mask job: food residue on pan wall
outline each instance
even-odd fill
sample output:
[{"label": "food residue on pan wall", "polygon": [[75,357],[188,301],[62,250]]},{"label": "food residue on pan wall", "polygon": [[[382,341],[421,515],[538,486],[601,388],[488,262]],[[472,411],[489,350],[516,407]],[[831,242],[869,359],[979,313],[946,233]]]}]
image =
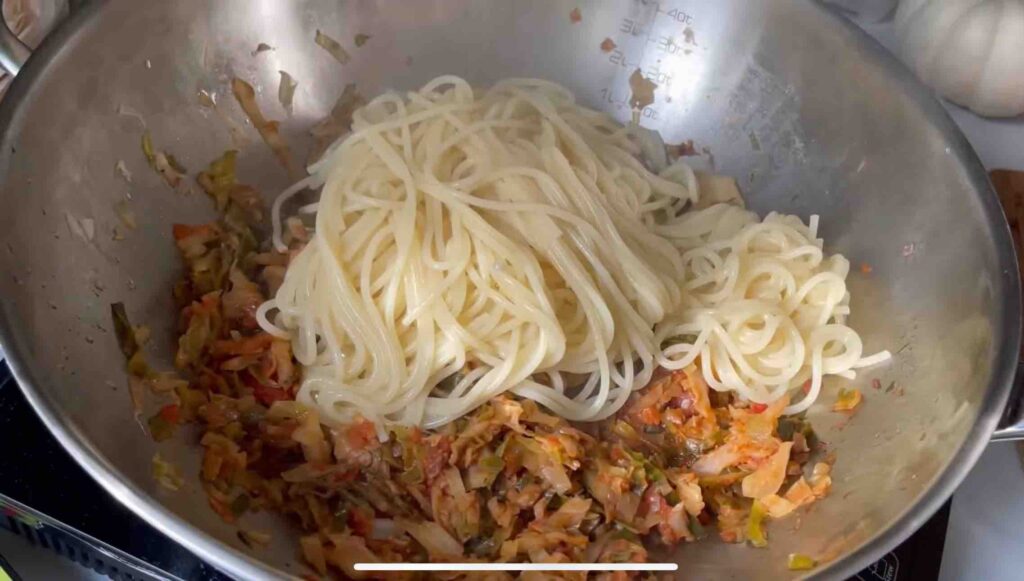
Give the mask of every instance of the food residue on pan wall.
[{"label": "food residue on pan wall", "polygon": [[701,153],[707,156],[709,164],[713,170],[716,166],[715,157],[710,148],[706,146],[702,146]]},{"label": "food residue on pan wall", "polygon": [[250,141],[246,137],[243,129],[240,124],[226,114],[217,103],[216,93],[200,89],[197,95],[199,104],[203,107],[212,110],[224,123],[227,127],[233,144],[235,148],[240,149],[247,145]]},{"label": "food residue on pan wall", "polygon": [[239,104],[264,141],[272,151],[283,167],[287,170],[290,177],[295,180],[302,178],[302,173],[294,163],[291,156],[290,149],[279,131],[279,122],[265,119],[256,101],[254,89],[250,84],[238,78],[231,80],[232,91]]},{"label": "food residue on pan wall", "polygon": [[83,241],[88,243],[93,240],[95,233],[95,221],[91,218],[78,218],[69,212],[65,212],[65,216],[68,228],[71,234],[77,236]]},{"label": "food residue on pan wall", "polygon": [[691,27],[687,26],[683,31],[684,41],[685,43],[690,45],[697,46],[695,39],[695,32]]},{"label": "food residue on pan wall", "polygon": [[280,103],[289,116],[293,113],[293,101],[296,88],[298,84],[290,74],[283,70],[279,71],[280,79],[278,94],[278,98]]},{"label": "food residue on pan wall", "polygon": [[582,18],[581,12],[579,7],[575,7],[570,13],[569,16],[571,23],[575,24],[581,22]]},{"label": "food residue on pan wall", "polygon": [[363,46],[372,36],[362,33],[358,33],[354,39],[354,43],[357,48]]},{"label": "food residue on pan wall", "polygon": [[115,166],[115,170],[116,174],[122,178],[126,183],[131,183],[132,180],[130,171],[127,168],[124,160],[118,160]]},{"label": "food residue on pan wall", "polygon": [[120,200],[114,204],[113,208],[116,215],[125,228],[132,230],[136,229],[137,225],[137,220],[135,214],[129,206],[127,200]]},{"label": "food residue on pan wall", "polygon": [[610,38],[605,38],[600,45],[601,50],[606,53],[608,53],[617,48],[617,44]]},{"label": "food residue on pan wall", "polygon": [[675,145],[665,145],[670,154],[677,158],[680,157],[684,157],[697,156],[698,154],[692,139],[686,141]]},{"label": "food residue on pan wall", "polygon": [[654,92],[659,86],[644,76],[641,70],[638,67],[629,78],[629,83],[631,91],[631,96],[629,101],[630,105],[633,110],[633,123],[639,123],[640,113],[644,108],[654,103]]},{"label": "food residue on pan wall", "polygon": [[330,54],[342,65],[346,64],[352,59],[345,49],[334,39],[317,29],[314,42]]},{"label": "food residue on pan wall", "polygon": [[137,120],[143,128],[146,128],[146,123],[142,114],[132,107],[124,104],[119,104],[117,111],[117,115],[133,118]]},{"label": "food residue on pan wall", "polygon": [[749,131],[748,136],[751,147],[754,151],[761,151],[761,147],[760,142],[756,135],[753,131]]},{"label": "food residue on pan wall", "polygon": [[141,148],[144,156],[149,166],[162,177],[167,184],[178,193],[186,194],[190,193],[188,185],[183,179],[188,172],[177,160],[173,155],[160,150],[155,149],[150,133],[147,129],[143,134],[141,140]]},{"label": "food residue on pan wall", "polygon": [[265,43],[260,42],[257,46],[256,49],[251,52],[251,56],[255,56],[261,53],[273,50],[273,47]]},{"label": "food residue on pan wall", "polygon": [[317,160],[328,146],[344,133],[350,130],[353,112],[368,101],[360,94],[355,84],[348,84],[334,104],[330,113],[316,124],[310,131],[315,141],[314,147],[310,154],[310,162]]}]

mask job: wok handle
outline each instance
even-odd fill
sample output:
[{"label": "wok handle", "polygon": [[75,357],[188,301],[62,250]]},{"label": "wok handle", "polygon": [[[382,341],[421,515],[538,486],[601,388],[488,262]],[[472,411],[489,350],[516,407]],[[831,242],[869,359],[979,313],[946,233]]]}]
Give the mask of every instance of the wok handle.
[{"label": "wok handle", "polygon": [[992,435],[992,441],[1024,440],[1024,360],[1018,364],[1013,390],[999,425]]}]

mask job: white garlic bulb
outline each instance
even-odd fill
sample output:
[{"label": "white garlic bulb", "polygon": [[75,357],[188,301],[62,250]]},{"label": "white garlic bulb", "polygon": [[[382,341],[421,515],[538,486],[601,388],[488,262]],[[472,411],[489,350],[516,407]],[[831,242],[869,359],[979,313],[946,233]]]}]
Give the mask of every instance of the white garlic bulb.
[{"label": "white garlic bulb", "polygon": [[1024,0],[902,0],[896,14],[896,31],[900,38],[901,58],[921,79],[952,101],[985,116],[1013,116],[1024,113]]}]

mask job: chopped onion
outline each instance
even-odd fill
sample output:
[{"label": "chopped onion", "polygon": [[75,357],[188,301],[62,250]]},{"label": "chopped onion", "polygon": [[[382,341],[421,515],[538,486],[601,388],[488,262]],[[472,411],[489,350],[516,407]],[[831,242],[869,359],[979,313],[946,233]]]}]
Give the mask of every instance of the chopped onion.
[{"label": "chopped onion", "polygon": [[399,530],[394,520],[388,519],[373,519],[370,538],[379,540],[395,537]]},{"label": "chopped onion", "polygon": [[797,505],[784,498],[774,494],[763,497],[759,500],[764,506],[769,516],[773,518],[781,518],[786,516],[796,509]]},{"label": "chopped onion", "polygon": [[262,532],[243,529],[238,530],[238,538],[251,548],[255,545],[260,547],[268,545],[272,538],[269,533]]},{"label": "chopped onion", "polygon": [[627,128],[627,133],[635,138],[636,142],[640,147],[641,158],[647,163],[649,169],[655,173],[659,173],[668,167],[668,158],[666,150],[666,146],[659,132],[634,124],[630,124]]},{"label": "chopped onion", "polygon": [[158,452],[152,457],[152,473],[154,477],[161,486],[169,490],[176,491],[180,489],[185,480],[177,467],[163,459]]},{"label": "chopped onion", "polygon": [[463,552],[462,544],[455,539],[442,527],[437,522],[431,521],[415,522],[404,519],[396,519],[396,525],[410,535],[426,549],[432,558],[457,558],[462,556]]},{"label": "chopped onion", "polygon": [[323,545],[318,535],[314,534],[300,537],[300,544],[305,560],[321,575],[325,575],[327,570],[326,561]]},{"label": "chopped onion", "polygon": [[743,479],[742,484],[742,494],[749,498],[759,499],[777,492],[785,479],[786,470],[793,442],[783,442],[772,456],[754,472]]},{"label": "chopped onion", "polygon": [[796,505],[800,505],[807,504],[815,500],[815,496],[813,491],[810,486],[804,478],[800,477],[797,481],[793,483],[784,495],[785,499]]},{"label": "chopped onion", "polygon": [[154,166],[156,170],[163,178],[166,183],[176,190],[181,184],[185,174],[176,167],[177,163],[169,156],[163,152],[155,152],[154,157]]},{"label": "chopped onion", "polygon": [[698,186],[699,198],[694,208],[701,209],[706,208],[716,204],[723,203],[734,205],[742,208],[746,207],[737,183],[732,177],[720,175],[702,171],[695,171],[695,176]]}]

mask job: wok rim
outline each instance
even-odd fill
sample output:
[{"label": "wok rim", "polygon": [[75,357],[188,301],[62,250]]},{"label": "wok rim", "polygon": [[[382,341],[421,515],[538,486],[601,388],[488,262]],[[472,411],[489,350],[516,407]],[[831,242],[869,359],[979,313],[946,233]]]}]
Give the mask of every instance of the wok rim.
[{"label": "wok rim", "polygon": [[[823,25],[851,38],[869,66],[878,67],[889,82],[916,104],[926,123],[940,135],[949,148],[948,158],[957,162],[982,206],[983,218],[997,252],[999,274],[994,285],[993,302],[1003,316],[1001,325],[993,329],[993,341],[999,346],[994,355],[991,378],[971,430],[943,470],[919,498],[882,531],[808,575],[814,578],[849,578],[904,541],[919,528],[945,503],[980,458],[1001,418],[1013,388],[1021,339],[1021,293],[1016,254],[1005,216],[985,170],[969,142],[934,95],[882,45],[832,9],[814,2],[793,0],[816,12]],[[13,329],[5,313],[0,313],[0,340],[11,371],[25,397],[51,433],[87,473],[115,499],[164,534],[225,573],[243,578],[294,575],[273,567],[222,542],[178,516],[128,480],[119,478],[120,473],[67,419],[59,404],[37,389],[17,329]],[[76,36],[84,32],[101,17],[110,0],[95,0],[73,13],[67,21],[45,39],[14,80],[0,106],[0,145],[3,157],[7,157],[15,137],[10,130],[37,88],[35,83]],[[6,180],[8,160],[0,166],[0,183]]]}]

